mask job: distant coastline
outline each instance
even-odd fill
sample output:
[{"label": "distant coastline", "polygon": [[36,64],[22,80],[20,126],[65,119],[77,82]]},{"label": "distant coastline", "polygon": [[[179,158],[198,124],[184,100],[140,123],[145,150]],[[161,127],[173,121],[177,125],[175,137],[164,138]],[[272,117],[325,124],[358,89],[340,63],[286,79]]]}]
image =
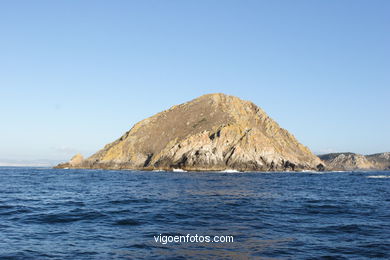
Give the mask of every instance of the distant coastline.
[{"label": "distant coastline", "polygon": [[56,165],[56,162],[51,161],[49,162],[43,160],[41,161],[25,161],[17,160],[19,161],[7,160],[1,160],[0,163],[0,167],[52,167]]}]

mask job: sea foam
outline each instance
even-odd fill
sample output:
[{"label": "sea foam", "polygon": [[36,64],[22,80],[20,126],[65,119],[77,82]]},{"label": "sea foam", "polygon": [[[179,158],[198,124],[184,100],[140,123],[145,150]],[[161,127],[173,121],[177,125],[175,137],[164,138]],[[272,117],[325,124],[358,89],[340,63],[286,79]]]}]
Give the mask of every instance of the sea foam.
[{"label": "sea foam", "polygon": [[188,172],[182,169],[173,169],[173,172]]},{"label": "sea foam", "polygon": [[232,169],[227,169],[219,172],[223,173],[239,173],[240,171]]}]

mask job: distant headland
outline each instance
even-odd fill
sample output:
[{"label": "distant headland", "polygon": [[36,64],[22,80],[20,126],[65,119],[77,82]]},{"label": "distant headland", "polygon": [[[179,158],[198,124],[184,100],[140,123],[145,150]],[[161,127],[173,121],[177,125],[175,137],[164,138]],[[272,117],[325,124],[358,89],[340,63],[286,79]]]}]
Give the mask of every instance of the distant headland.
[{"label": "distant headland", "polygon": [[[219,93],[204,95],[186,103],[174,106],[167,110],[139,122],[121,137],[86,159],[80,154],[76,155],[68,162],[57,165],[56,168],[114,169],[151,170],[169,170],[180,169],[188,171],[224,171],[228,170],[245,171],[303,171],[344,170],[340,165],[348,165],[344,161],[333,156],[323,155],[319,158],[306,147],[297,141],[295,137],[286,130],[282,128],[260,108],[251,102],[242,100],[236,97]],[[389,155],[385,160],[387,164],[380,158],[368,168],[389,169],[390,165]]]},{"label": "distant headland", "polygon": [[324,161],[326,165],[328,170],[337,171],[351,171],[362,170],[366,171],[373,170],[390,170],[390,154],[389,152],[373,154],[369,155],[364,155],[353,153],[347,152],[349,153],[334,153],[319,155],[319,158]]}]

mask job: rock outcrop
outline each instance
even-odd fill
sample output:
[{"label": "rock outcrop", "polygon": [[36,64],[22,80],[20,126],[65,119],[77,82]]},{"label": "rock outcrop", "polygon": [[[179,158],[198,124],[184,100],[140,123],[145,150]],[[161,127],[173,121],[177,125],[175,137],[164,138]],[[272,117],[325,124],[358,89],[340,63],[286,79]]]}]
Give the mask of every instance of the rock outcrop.
[{"label": "rock outcrop", "polygon": [[387,152],[383,153],[379,153],[365,156],[373,164],[375,169],[386,170],[390,170],[390,152]]},{"label": "rock outcrop", "polygon": [[318,156],[325,162],[326,162],[327,168],[329,170],[343,171],[362,170],[369,170],[374,168],[373,164],[363,155],[352,153],[333,153],[329,154],[322,155]]},{"label": "rock outcrop", "polygon": [[332,153],[330,154],[326,154],[318,156],[325,162],[327,166],[327,170],[347,171],[364,170],[390,170],[390,153],[381,153],[369,155],[364,155],[353,153]]},{"label": "rock outcrop", "polygon": [[178,168],[193,171],[218,171],[232,169],[240,171],[276,171],[323,170],[324,166],[321,160],[306,147],[301,144],[287,131],[283,129],[262,110],[251,102],[242,100],[236,97],[222,94],[208,94],[169,109],[137,123],[131,129],[118,139],[90,157],[76,164],[71,162],[58,165],[57,168],[86,168],[160,170],[170,170]]},{"label": "rock outcrop", "polygon": [[79,153],[77,154],[71,158],[70,162],[69,160],[69,165],[72,167],[76,167],[81,165],[84,160],[84,157],[80,154]]}]

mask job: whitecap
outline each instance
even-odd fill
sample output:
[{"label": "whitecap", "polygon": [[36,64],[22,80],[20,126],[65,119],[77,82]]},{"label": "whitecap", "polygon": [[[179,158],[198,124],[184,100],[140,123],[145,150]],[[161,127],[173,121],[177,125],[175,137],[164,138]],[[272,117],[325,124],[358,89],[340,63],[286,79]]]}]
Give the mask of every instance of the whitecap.
[{"label": "whitecap", "polygon": [[376,175],[372,176],[367,176],[367,178],[390,178],[390,176],[384,175]]},{"label": "whitecap", "polygon": [[240,171],[232,169],[227,169],[219,172],[223,173],[239,173]]},{"label": "whitecap", "polygon": [[303,173],[316,174],[323,174],[326,172],[321,171],[320,173],[320,171],[306,170],[301,170],[303,171],[299,171]]},{"label": "whitecap", "polygon": [[173,172],[187,172],[185,170],[181,169],[173,169]]},{"label": "whitecap", "polygon": [[328,172],[326,172],[312,171],[302,171],[303,173],[312,174],[324,174]]}]

